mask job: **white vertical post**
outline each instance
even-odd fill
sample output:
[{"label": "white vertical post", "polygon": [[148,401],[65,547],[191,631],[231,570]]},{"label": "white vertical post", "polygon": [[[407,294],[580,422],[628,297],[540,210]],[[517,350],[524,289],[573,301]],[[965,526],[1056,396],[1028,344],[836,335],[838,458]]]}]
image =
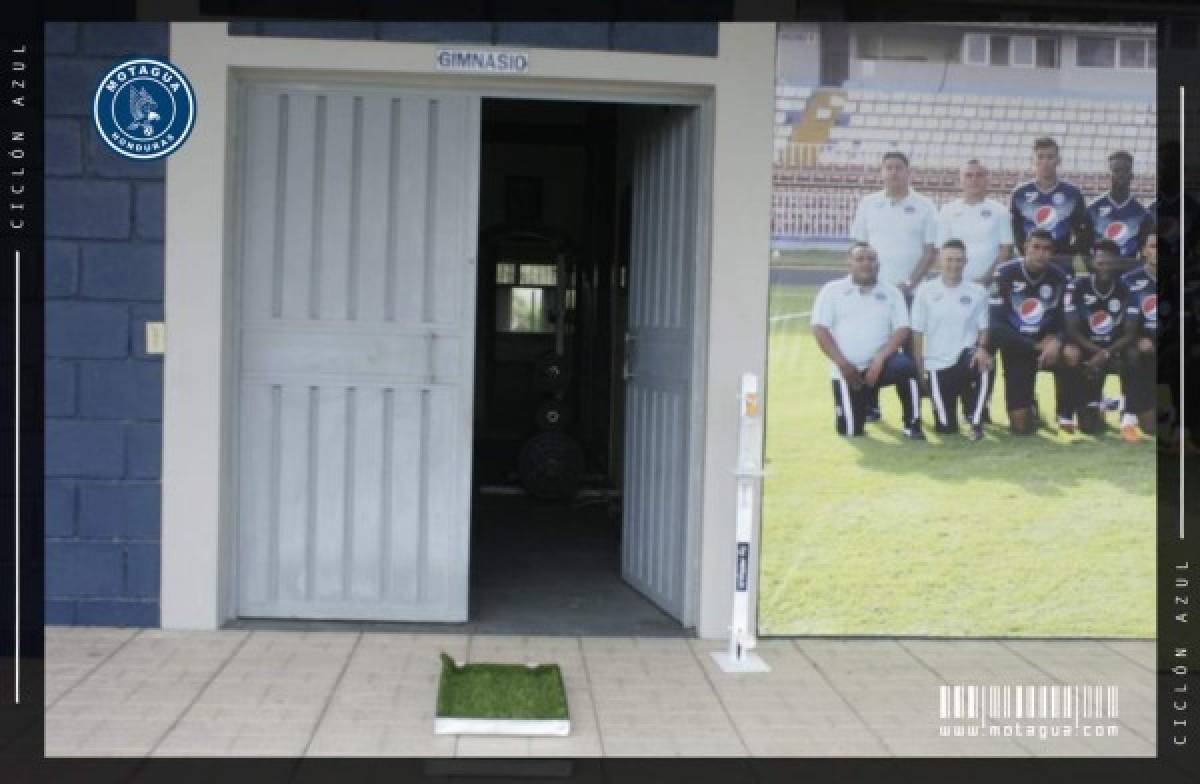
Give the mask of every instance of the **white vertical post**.
[{"label": "white vertical post", "polygon": [[724,672],[766,672],[771,669],[761,658],[752,652],[756,642],[752,624],[748,590],[751,546],[755,519],[755,497],[763,476],[761,459],[763,443],[763,426],[758,376],[745,372],[742,376],[739,403],[738,455],[735,475],[737,479],[735,542],[735,570],[732,620],[728,650],[711,653],[714,659]]}]

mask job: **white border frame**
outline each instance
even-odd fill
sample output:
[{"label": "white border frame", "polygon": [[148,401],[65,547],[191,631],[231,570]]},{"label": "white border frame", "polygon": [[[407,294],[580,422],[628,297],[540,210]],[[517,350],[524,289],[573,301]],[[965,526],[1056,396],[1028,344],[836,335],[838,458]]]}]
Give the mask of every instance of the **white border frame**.
[{"label": "white border frame", "polygon": [[[233,220],[238,211],[236,114],[237,84],[244,78],[313,79],[472,91],[480,96],[697,105],[701,112],[702,146],[697,250],[703,262],[698,274],[692,421],[693,436],[685,621],[704,638],[723,638],[731,611],[735,494],[733,471],[737,424],[731,408],[706,402],[736,399],[741,372],[765,373],[774,86],[775,24],[721,23],[717,58],[601,51],[536,49],[527,74],[495,76],[437,72],[433,58],[438,45],[370,41],[314,40],[228,36],[226,23],[171,23],[171,62],[188,76],[200,105],[191,139],[168,159],[166,191],[166,288],[164,305],[172,343],[164,358],[161,615],[163,628],[214,629],[233,617],[234,501],[232,384],[236,382],[232,323],[236,305]],[[723,292],[715,302],[708,292]]]}]

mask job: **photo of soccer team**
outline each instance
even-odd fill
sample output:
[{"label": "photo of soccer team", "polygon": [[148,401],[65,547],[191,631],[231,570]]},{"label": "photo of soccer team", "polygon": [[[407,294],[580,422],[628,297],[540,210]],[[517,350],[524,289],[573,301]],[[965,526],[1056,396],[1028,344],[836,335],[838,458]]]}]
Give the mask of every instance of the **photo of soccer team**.
[{"label": "photo of soccer team", "polygon": [[[1037,372],[1053,373],[1055,392],[1054,426],[1064,433],[1101,434],[1109,411],[1118,412],[1121,440],[1136,443],[1155,430],[1157,299],[1156,203],[1144,206],[1131,192],[1134,157],[1121,149],[1108,154],[1108,190],[1088,204],[1078,186],[1059,177],[1060,153],[1056,139],[1042,135],[1032,145],[1033,178],[1015,187],[1006,205],[987,197],[989,169],[976,157],[965,161],[960,170],[961,195],[939,208],[911,187],[909,157],[895,150],[884,153],[881,163],[882,190],[865,195],[856,206],[847,255],[848,276],[823,285],[813,305],[812,332],[830,363],[836,432],[850,436],[863,436],[866,424],[880,421],[879,391],[894,386],[901,405],[903,433],[908,439],[924,441],[922,398],[929,398],[935,430],[940,434],[958,433],[960,408],[972,441],[983,440],[996,378],[1002,376],[1011,433],[1028,436],[1045,423],[1033,393]],[[1120,398],[1105,398],[1104,381],[1109,374],[1120,377]]]},{"label": "photo of soccer team", "polygon": [[1159,305],[1158,291],[1178,291],[1177,249],[1183,235],[1192,238],[1200,209],[1179,205],[1177,142],[1159,129],[1154,57],[1157,30],[1147,24],[922,23],[798,23],[780,26],[777,52],[761,564],[759,617],[761,634],[1150,638],[1154,635],[1156,466],[1159,450],[1192,449],[1178,414],[1179,345],[1171,339],[1194,318]]}]

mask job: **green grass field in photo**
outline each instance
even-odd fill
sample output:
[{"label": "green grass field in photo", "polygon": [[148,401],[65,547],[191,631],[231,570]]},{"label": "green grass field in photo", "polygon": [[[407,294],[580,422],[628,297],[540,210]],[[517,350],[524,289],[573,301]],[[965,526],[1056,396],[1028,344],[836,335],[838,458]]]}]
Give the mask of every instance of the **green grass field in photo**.
[{"label": "green grass field in photo", "polygon": [[[761,635],[895,635],[1153,637],[1155,628],[1155,448],[1151,440],[1135,446],[1121,442],[1115,428],[1102,437],[1066,436],[1045,428],[1027,439],[1009,436],[1001,378],[992,405],[994,421],[982,442],[934,434],[928,425],[929,443],[909,443],[900,435],[900,405],[891,387],[882,391],[883,422],[867,426],[866,437],[849,439],[835,435],[828,364],[812,337],[808,317],[817,286],[772,286],[766,433],[767,475],[764,492],[758,627]],[[1037,392],[1043,416],[1053,416],[1053,378],[1042,372]],[[1110,376],[1108,394],[1117,394],[1118,381]],[[929,400],[923,400],[923,418],[930,422]]]}]

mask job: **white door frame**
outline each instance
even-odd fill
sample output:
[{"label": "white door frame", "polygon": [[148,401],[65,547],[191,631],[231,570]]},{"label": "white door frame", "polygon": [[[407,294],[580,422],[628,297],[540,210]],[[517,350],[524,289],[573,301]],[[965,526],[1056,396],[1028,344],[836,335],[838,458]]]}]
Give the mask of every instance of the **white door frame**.
[{"label": "white door frame", "polygon": [[[703,450],[704,370],[706,364],[707,338],[697,326],[707,309],[709,257],[709,227],[703,194],[709,191],[708,166],[702,166],[693,186],[697,189],[693,291],[693,347],[690,384],[693,391],[689,404],[687,519],[684,541],[684,580],[683,627],[693,626],[698,572],[694,558],[698,529]],[[238,581],[240,558],[236,529],[240,504],[238,485],[241,474],[238,462],[241,348],[236,338],[240,330],[241,286],[244,259],[240,257],[243,182],[245,144],[239,139],[229,148],[235,174],[228,223],[232,251],[226,262],[231,268],[232,284],[228,325],[234,337],[227,358],[228,386],[224,391],[227,401],[229,444],[221,446],[228,454],[229,505],[233,515],[220,523],[233,544],[224,564],[222,592],[230,597],[227,619],[238,617]],[[480,112],[476,119],[482,123],[482,101],[491,98],[549,101],[596,101],[619,104],[668,104],[691,107],[698,112],[697,158],[706,162],[711,156],[710,142],[711,96],[649,92],[622,94],[623,101],[609,95],[601,97],[586,91],[528,88],[501,90],[435,87],[405,80],[404,88],[439,95],[452,93],[480,99]],[[322,77],[308,73],[304,80],[284,79],[276,72],[243,72],[234,77],[231,92],[238,107],[244,106],[246,87],[251,84],[278,87],[310,86],[314,89],[348,85],[362,85],[362,81]],[[480,163],[477,159],[469,167],[475,179],[471,195],[476,224],[478,219]],[[371,86],[386,86],[377,80],[368,81]],[[473,362],[465,377],[473,378]]]},{"label": "white door frame", "polygon": [[[764,372],[775,29],[773,24],[720,24],[718,58],[579,50],[534,50],[529,74],[516,77],[440,73],[433,64],[437,45],[363,41],[304,40],[229,36],[225,23],[172,23],[171,57],[193,84],[200,108],[189,142],[168,159],[166,185],[166,311],[169,345],[164,362],[162,553],[161,615],[163,628],[218,628],[234,615],[233,564],[235,560],[232,385],[237,375],[233,354],[236,289],[232,219],[237,215],[236,106],[238,84],[248,78],[366,82],[473,93],[485,97],[695,105],[701,113],[702,170],[699,183],[697,323],[691,422],[696,444],[690,461],[687,618],[703,638],[724,636],[731,604],[734,485],[731,471],[736,422],[721,409],[710,418],[707,400],[735,398],[741,371]],[[763,137],[761,145],[746,143],[747,127]],[[722,291],[721,302],[709,302],[709,289]]]},{"label": "white door frame", "polygon": [[687,521],[684,540],[684,598],[681,622],[684,627],[695,627],[700,585],[699,541],[701,537],[703,476],[705,445],[704,421],[708,342],[708,332],[700,328],[706,322],[711,264],[711,175],[713,104],[712,90],[674,92],[636,88],[617,94],[587,90],[531,87],[524,88],[466,90],[482,100],[492,98],[544,101],[600,102],[617,105],[672,105],[689,107],[697,112],[697,158],[700,166],[694,183],[696,191],[695,258],[692,298],[692,328],[691,397],[689,402],[688,485],[685,492]]}]

